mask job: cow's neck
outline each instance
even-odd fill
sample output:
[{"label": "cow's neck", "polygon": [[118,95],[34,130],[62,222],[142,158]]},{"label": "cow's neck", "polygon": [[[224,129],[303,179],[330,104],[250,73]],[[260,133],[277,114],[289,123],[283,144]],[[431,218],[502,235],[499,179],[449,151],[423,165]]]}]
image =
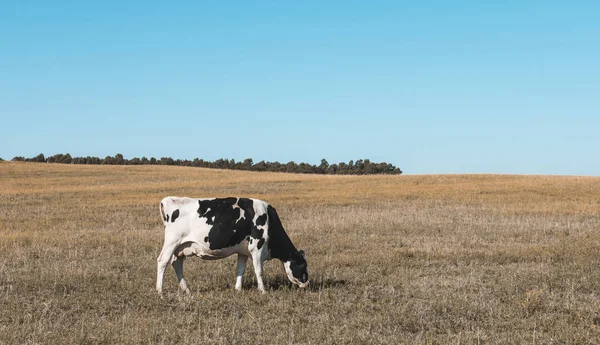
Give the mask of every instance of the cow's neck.
[{"label": "cow's neck", "polygon": [[298,252],[288,236],[283,227],[275,209],[270,205],[268,206],[269,222],[269,228],[268,232],[269,238],[269,247],[272,258],[277,258],[284,262],[289,261],[292,253]]},{"label": "cow's neck", "polygon": [[293,244],[288,236],[282,228],[281,230],[269,237],[269,241],[270,247],[271,257],[279,259],[284,262],[290,261],[291,254],[297,252],[297,250]]}]

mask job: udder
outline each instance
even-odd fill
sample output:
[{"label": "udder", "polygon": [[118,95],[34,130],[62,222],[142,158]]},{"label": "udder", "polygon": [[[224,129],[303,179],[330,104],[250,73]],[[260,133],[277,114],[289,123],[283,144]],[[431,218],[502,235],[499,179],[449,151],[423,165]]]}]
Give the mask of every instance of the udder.
[{"label": "udder", "polygon": [[175,254],[177,257],[188,256],[200,256],[201,252],[201,247],[195,242],[186,242],[182,244],[176,249]]},{"label": "udder", "polygon": [[193,241],[189,241],[185,242],[178,247],[175,252],[175,256],[180,257],[198,256],[202,259],[207,260],[213,260],[222,259],[230,256],[235,253],[240,253],[240,246],[230,247],[221,249],[213,250],[209,249],[207,245],[201,245]]}]

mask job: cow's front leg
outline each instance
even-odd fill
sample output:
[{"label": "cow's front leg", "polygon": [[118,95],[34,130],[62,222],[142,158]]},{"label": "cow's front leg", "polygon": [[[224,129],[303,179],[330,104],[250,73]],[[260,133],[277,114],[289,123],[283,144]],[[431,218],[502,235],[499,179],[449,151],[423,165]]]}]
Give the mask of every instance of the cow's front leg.
[{"label": "cow's front leg", "polygon": [[265,293],[264,285],[263,282],[262,277],[262,273],[264,261],[262,258],[262,252],[258,251],[254,253],[253,252],[252,259],[253,263],[257,281],[258,289],[260,292]]},{"label": "cow's front leg", "polygon": [[244,255],[238,254],[237,261],[237,274],[235,288],[238,291],[242,289],[242,281],[244,272],[245,272],[248,256]]},{"label": "cow's front leg", "polygon": [[183,291],[187,294],[189,294],[189,290],[187,287],[186,281],[185,281],[183,273],[183,265],[185,258],[185,256],[181,255],[183,256],[176,257],[172,264],[174,269],[176,273],[180,288]]}]

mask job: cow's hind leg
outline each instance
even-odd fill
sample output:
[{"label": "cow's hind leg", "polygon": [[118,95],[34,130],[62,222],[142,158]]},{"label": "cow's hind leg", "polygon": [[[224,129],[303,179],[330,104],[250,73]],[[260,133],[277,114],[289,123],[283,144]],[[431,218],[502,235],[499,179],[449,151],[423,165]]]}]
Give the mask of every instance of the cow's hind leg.
[{"label": "cow's hind leg", "polygon": [[183,291],[187,294],[189,294],[189,290],[185,281],[183,273],[183,265],[185,258],[185,256],[181,255],[174,260],[172,264],[174,269],[176,273],[180,288]]},{"label": "cow's hind leg", "polygon": [[162,292],[162,287],[164,274],[165,270],[171,259],[176,249],[180,243],[180,239],[176,238],[172,239],[165,236],[165,241],[162,249],[160,254],[157,259],[157,274],[156,289],[160,295]]},{"label": "cow's hind leg", "polygon": [[235,288],[237,290],[241,290],[242,288],[242,281],[244,272],[245,272],[248,256],[240,254],[238,254],[237,261],[237,274]]}]

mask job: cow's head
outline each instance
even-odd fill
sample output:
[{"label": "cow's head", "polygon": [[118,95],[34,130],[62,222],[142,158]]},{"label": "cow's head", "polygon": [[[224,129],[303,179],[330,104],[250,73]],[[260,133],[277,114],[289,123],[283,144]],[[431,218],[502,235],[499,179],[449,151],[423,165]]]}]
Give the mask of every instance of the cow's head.
[{"label": "cow's head", "polygon": [[289,261],[284,262],[284,267],[289,280],[293,283],[303,288],[307,287],[309,283],[307,268],[307,263],[304,256],[305,256],[304,251],[300,250],[291,254]]}]

